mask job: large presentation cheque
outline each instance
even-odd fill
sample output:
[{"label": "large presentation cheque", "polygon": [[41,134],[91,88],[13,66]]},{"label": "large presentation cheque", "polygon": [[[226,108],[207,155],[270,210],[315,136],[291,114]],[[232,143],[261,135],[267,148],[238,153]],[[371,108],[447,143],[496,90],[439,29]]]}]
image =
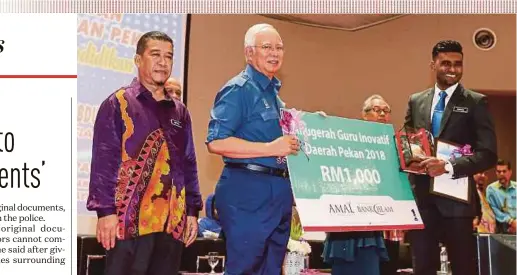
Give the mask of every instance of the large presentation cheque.
[{"label": "large presentation cheque", "polygon": [[291,182],[298,211],[305,231],[324,231],[328,232],[351,231],[369,231],[393,229],[423,229],[423,224],[406,173],[401,172],[396,147],[394,141],[394,130],[392,125],[328,116],[289,109],[281,109],[281,124],[284,135],[295,134],[301,142],[301,151],[296,155],[291,155],[278,161],[287,161]]}]

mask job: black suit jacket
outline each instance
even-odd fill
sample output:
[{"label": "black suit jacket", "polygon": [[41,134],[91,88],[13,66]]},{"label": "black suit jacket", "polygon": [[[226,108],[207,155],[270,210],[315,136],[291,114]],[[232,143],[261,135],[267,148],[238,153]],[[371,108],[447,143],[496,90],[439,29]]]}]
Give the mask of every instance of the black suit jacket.
[{"label": "black suit jacket", "polygon": [[[466,89],[459,83],[446,106],[442,119],[440,130],[436,138],[462,145],[468,144],[472,146],[474,155],[462,157],[450,162],[454,169],[454,177],[461,177],[468,176],[470,180],[469,188],[471,196],[469,204],[438,196],[429,193],[431,178],[426,175],[418,175],[410,174],[409,179],[419,208],[424,209],[432,204],[436,205],[443,216],[448,217],[474,217],[476,213],[475,185],[472,176],[477,173],[495,166],[497,159],[497,153],[496,138],[493,121],[487,107],[487,96]],[[405,126],[418,129],[423,128],[431,131],[431,111],[434,92],[434,87],[410,96],[405,122]]]}]

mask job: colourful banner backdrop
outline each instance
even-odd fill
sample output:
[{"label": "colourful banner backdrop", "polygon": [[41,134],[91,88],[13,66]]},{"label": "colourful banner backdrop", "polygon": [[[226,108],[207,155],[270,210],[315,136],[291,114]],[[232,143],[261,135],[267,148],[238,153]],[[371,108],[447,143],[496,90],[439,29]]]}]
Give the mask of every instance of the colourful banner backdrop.
[{"label": "colourful banner backdrop", "polygon": [[78,214],[95,215],[85,209],[88,192],[92,140],[94,124],[98,107],[104,99],[119,88],[129,84],[136,75],[136,68],[133,61],[137,43],[142,34],[149,31],[161,31],[166,33],[174,40],[174,55],[172,76],[185,83],[184,78],[185,47],[187,15],[181,14],[78,14],[77,19],[77,30],[78,86],[78,105],[77,114],[78,138],[77,142],[78,152],[78,184]]},{"label": "colourful banner backdrop", "polygon": [[282,110],[282,118],[281,122],[284,134],[296,134],[300,140],[302,150],[297,156],[291,155],[287,157],[287,162],[296,203],[303,226],[305,231],[323,231],[327,232],[364,230],[369,231],[388,229],[419,229],[424,227],[418,211],[406,173],[400,172],[392,125],[335,117],[324,117],[320,115],[293,110]]}]

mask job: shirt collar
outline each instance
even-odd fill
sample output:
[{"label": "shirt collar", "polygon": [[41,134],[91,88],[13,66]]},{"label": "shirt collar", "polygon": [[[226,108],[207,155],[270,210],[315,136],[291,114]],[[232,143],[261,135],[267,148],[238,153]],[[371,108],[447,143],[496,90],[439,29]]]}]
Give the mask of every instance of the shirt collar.
[{"label": "shirt collar", "polygon": [[496,186],[500,189],[517,189],[517,183],[514,181],[510,181],[510,185],[509,183],[508,188],[504,188],[504,187],[498,180],[497,182],[498,186]]},{"label": "shirt collar", "polygon": [[[136,97],[139,98],[144,98],[153,99],[152,94],[145,86],[141,84],[141,83],[136,76],[132,81],[130,85],[130,87],[134,92]],[[165,100],[162,101],[170,102],[174,107],[175,105],[174,99],[169,95],[169,94],[164,91],[165,95]]]},{"label": "shirt collar", "polygon": [[[445,91],[447,94],[447,98],[451,98],[452,95],[458,86],[459,84],[459,82],[447,88]],[[442,90],[435,84],[435,96],[439,95],[439,94]]]},{"label": "shirt collar", "polygon": [[246,75],[250,76],[254,81],[258,82],[262,89],[266,90],[269,85],[272,84],[279,89],[281,85],[281,81],[278,78],[274,77],[271,80],[266,76],[262,73],[255,69],[252,65],[248,64],[247,65],[245,71]]}]

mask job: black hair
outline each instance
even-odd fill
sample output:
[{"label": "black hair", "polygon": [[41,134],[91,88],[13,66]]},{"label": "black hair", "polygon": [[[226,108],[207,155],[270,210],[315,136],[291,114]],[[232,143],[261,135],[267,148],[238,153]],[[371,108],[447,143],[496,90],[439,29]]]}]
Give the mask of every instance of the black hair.
[{"label": "black hair", "polygon": [[508,170],[511,170],[511,165],[510,161],[502,160],[504,159],[498,159],[497,164],[499,166],[507,166]]},{"label": "black hair", "polygon": [[173,41],[168,35],[162,32],[158,31],[151,31],[142,35],[138,41],[136,50],[136,54],[141,55],[143,54],[145,50],[147,45],[147,41],[152,40],[156,40],[168,42],[172,44],[172,46],[174,46]]},{"label": "black hair", "polygon": [[461,44],[459,42],[452,40],[442,40],[444,41],[440,41],[433,47],[432,52],[432,56],[433,60],[437,57],[439,53],[443,53],[452,52],[459,53],[463,55],[462,48]]}]

